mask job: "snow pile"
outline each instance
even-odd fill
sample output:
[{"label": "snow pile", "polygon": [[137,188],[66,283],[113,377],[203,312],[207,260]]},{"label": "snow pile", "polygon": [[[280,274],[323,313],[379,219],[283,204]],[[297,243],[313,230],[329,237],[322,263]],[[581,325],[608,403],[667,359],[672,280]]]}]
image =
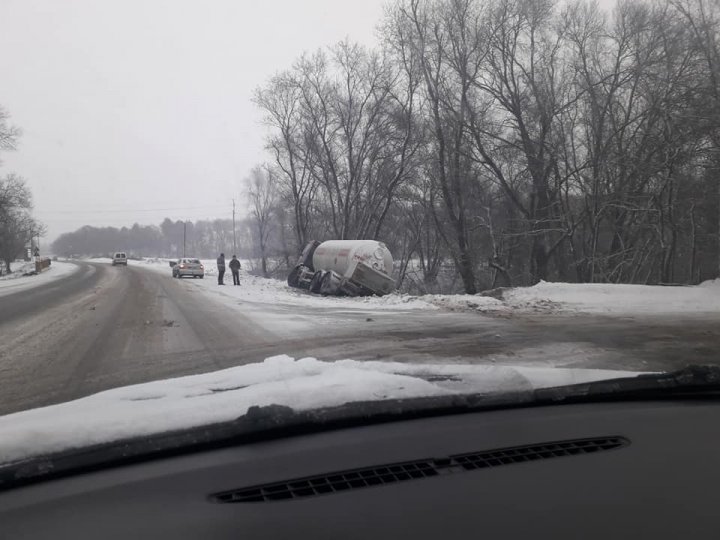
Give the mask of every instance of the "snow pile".
[{"label": "snow pile", "polygon": [[11,274],[0,278],[0,296],[3,296],[42,285],[67,276],[80,269],[77,265],[65,262],[52,261],[51,266],[39,274],[35,275],[23,276],[22,274],[29,271],[33,271],[35,267],[34,263],[29,263]]},{"label": "snow pile", "polygon": [[[0,275],[0,281],[4,281],[18,278],[23,277],[24,274],[35,271],[35,262],[23,262],[19,263],[16,261],[10,266],[13,268],[12,272],[8,274],[4,274]],[[4,263],[2,263],[3,268],[2,269],[4,272]]]},{"label": "snow pile", "polygon": [[532,287],[511,289],[504,292],[503,299],[511,308],[520,308],[545,304],[558,310],[616,314],[663,314],[720,312],[720,286],[654,286],[644,285],[548,283],[543,281]]},{"label": "snow pile", "polygon": [[210,373],[164,380],[114,389],[62,404],[20,412],[0,417],[0,463],[7,463],[29,457],[118,440],[232,420],[245,414],[250,406],[284,405],[298,411],[337,406],[352,402],[469,393],[497,393],[563,385],[637,375],[632,372],[576,369],[394,363],[390,362],[359,362],[351,360],[325,362],[312,358],[294,359],[285,355],[268,358],[262,363],[250,364]]},{"label": "snow pile", "polygon": [[505,311],[509,309],[502,301],[495,298],[477,295],[465,295],[460,294],[456,295],[425,295],[421,297],[414,297],[417,299],[428,303],[437,307],[453,311],[471,311],[490,312]]}]

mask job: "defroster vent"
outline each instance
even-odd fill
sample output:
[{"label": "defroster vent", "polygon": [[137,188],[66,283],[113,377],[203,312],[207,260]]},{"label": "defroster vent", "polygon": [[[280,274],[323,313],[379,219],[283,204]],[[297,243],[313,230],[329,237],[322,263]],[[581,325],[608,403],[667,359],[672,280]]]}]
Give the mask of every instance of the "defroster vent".
[{"label": "defroster vent", "polygon": [[350,490],[396,483],[448,474],[468,472],[473,470],[568,456],[588,454],[617,449],[628,445],[629,441],[622,436],[570,440],[482,451],[455,455],[444,458],[431,458],[343,471],[241,488],[211,495],[211,500],[222,503],[243,503],[266,502],[301,498],[334,493]]}]

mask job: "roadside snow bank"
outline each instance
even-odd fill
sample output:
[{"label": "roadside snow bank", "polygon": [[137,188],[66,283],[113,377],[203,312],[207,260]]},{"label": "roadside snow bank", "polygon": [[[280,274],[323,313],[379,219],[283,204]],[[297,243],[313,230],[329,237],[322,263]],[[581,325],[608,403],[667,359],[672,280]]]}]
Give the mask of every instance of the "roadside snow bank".
[{"label": "roadside snow bank", "polygon": [[330,309],[346,308],[363,309],[437,309],[422,299],[406,295],[392,294],[381,297],[325,297],[289,287],[285,281],[250,275],[241,270],[240,276],[241,286],[232,286],[232,277],[226,274],[224,287],[219,287],[215,279],[207,280],[191,280],[197,287],[248,302],[316,307]]},{"label": "roadside snow bank", "polygon": [[42,285],[49,282],[62,278],[79,270],[78,266],[74,264],[65,262],[52,261],[50,267],[46,270],[37,275],[23,276],[23,273],[34,270],[34,263],[28,263],[17,270],[18,271],[0,278],[0,296],[3,296]]},{"label": "roadside snow bank", "polygon": [[720,286],[706,285],[708,282],[699,286],[664,286],[605,284],[577,284],[541,282],[532,287],[510,289],[503,292],[503,300],[511,307],[520,308],[544,303],[554,305],[557,311],[574,311],[594,313],[633,314],[720,313]]},{"label": "roadside snow bank", "polygon": [[326,362],[311,358],[296,360],[284,354],[255,364],[244,365],[211,373],[164,380],[114,389],[62,404],[20,412],[0,417],[0,463],[7,463],[30,457],[119,440],[233,420],[245,414],[250,406],[284,405],[298,411],[337,406],[352,402],[435,396],[468,393],[495,393],[526,390],[638,375],[634,372],[600,370],[429,364],[409,364],[377,361],[361,362],[350,360]]},{"label": "roadside snow bank", "polygon": [[[0,282],[19,278],[24,276],[24,274],[31,272],[35,270],[35,262],[15,261],[10,265],[13,269],[11,273],[7,274],[0,274]],[[3,271],[5,270],[4,263],[3,264]]]},{"label": "roadside snow bank", "polygon": [[[244,260],[240,287],[233,286],[231,274],[226,272],[225,287],[218,287],[216,280],[215,260],[203,260],[206,276],[205,280],[186,280],[207,293],[253,303],[278,304],[330,309],[444,310],[489,313],[574,313],[637,314],[720,313],[720,279],[707,281],[697,286],[665,286],[555,283],[541,282],[534,286],[498,290],[491,296],[479,295],[433,295],[417,296],[395,293],[381,297],[324,297],[288,287],[286,281],[250,275],[245,271],[249,263]],[[171,276],[172,272],[167,259],[144,259],[129,263]]]},{"label": "roadside snow bank", "polygon": [[431,295],[433,294],[419,297],[413,297],[420,301],[425,302],[437,307],[453,311],[478,311],[483,312],[506,311],[509,309],[501,300],[495,298],[478,295],[465,295],[461,294],[455,295]]}]

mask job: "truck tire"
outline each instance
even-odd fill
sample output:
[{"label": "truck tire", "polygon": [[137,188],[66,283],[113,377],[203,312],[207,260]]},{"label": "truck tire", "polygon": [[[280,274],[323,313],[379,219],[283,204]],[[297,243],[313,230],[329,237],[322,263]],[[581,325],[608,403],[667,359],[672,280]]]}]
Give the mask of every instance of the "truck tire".
[{"label": "truck tire", "polygon": [[325,272],[319,269],[313,276],[309,286],[309,290],[311,293],[318,294],[320,293],[322,282]]},{"label": "truck tire", "polygon": [[333,271],[326,271],[320,281],[320,293],[324,296],[332,295],[333,296],[337,295],[339,291],[338,286],[341,280],[341,276]]},{"label": "truck tire", "polygon": [[292,270],[288,276],[287,282],[290,287],[298,288],[299,284],[299,276],[302,269],[302,265],[298,265]]}]

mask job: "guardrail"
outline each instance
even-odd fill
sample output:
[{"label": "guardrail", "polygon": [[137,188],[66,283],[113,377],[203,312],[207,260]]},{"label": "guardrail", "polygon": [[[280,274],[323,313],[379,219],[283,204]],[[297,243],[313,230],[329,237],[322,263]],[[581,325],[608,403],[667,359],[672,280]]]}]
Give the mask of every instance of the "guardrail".
[{"label": "guardrail", "polygon": [[35,264],[35,269],[37,273],[39,273],[47,269],[51,266],[51,259],[46,257],[47,258],[40,258],[36,259]]}]

